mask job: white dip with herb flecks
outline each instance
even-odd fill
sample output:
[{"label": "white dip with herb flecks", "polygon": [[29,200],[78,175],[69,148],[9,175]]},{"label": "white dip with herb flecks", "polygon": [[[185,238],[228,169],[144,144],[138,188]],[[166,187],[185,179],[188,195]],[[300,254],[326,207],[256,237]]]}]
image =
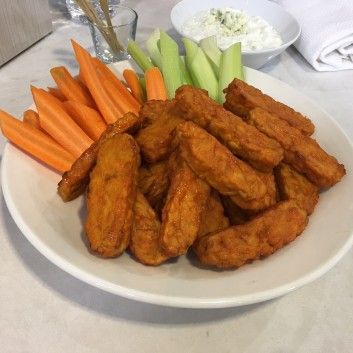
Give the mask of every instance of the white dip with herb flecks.
[{"label": "white dip with herb flecks", "polygon": [[223,50],[227,48],[234,43],[241,42],[243,51],[252,51],[277,48],[282,44],[282,39],[276,30],[262,18],[258,16],[251,16],[243,11],[227,7],[220,9],[213,8],[209,10],[200,12],[189,19],[183,24],[182,31],[184,35],[198,42],[202,39],[213,35],[217,36],[218,47]]}]

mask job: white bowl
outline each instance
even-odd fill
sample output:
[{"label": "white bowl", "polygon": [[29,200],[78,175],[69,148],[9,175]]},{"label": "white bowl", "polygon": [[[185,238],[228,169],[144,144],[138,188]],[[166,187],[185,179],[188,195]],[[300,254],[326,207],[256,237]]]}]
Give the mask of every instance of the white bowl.
[{"label": "white bowl", "polygon": [[243,62],[246,67],[259,68],[270,60],[284,51],[289,46],[296,41],[300,34],[301,30],[300,26],[294,17],[278,5],[267,0],[183,0],[174,6],[171,12],[171,21],[176,30],[181,36],[185,36],[182,31],[182,27],[185,21],[199,12],[207,10],[211,8],[219,8],[230,7],[242,10],[251,15],[255,16],[259,16],[266,20],[270,25],[274,27],[281,36],[283,43],[280,47],[274,49],[270,49],[254,51],[243,51]]}]

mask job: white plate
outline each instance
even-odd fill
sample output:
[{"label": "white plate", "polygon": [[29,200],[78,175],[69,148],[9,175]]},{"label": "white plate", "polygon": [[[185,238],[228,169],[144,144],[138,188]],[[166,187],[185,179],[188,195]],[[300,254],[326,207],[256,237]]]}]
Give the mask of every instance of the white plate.
[{"label": "white plate", "polygon": [[61,268],[76,277],[92,285],[112,293],[140,301],[169,306],[195,308],[229,307],[259,302],[280,296],[317,278],[330,269],[347,252],[353,241],[353,201],[351,191],[353,187],[353,147],[349,140],[333,119],[313,102],[291,87],[267,75],[251,69],[246,69],[247,81],[311,117],[317,128],[315,136],[324,148],[345,164],[348,173],[341,182],[331,189],[321,194],[319,203],[304,233],[295,241],[268,258],[246,265],[235,271],[215,271],[202,269],[194,266],[185,255],[173,263],[169,263],[156,268],[144,266],[136,262],[126,254],[116,259],[104,260],[90,254],[84,244],[82,229],[83,197],[66,204],[62,202],[56,192],[56,184],[61,179],[59,175],[51,171],[9,144],[6,145],[2,162],[2,185],[4,196],[10,212],[19,228],[31,243],[47,258]]}]

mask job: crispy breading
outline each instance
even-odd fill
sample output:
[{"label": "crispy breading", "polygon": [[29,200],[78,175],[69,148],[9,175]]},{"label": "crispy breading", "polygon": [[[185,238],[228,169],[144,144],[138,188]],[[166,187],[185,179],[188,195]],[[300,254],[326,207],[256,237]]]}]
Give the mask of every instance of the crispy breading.
[{"label": "crispy breading", "polygon": [[89,241],[91,250],[98,253],[103,257],[114,257],[120,255],[127,247],[129,243],[132,223],[133,219],[133,207],[136,195],[138,172],[138,168],[140,163],[139,150],[135,141],[129,134],[117,134],[103,142],[99,149],[95,166],[91,173],[87,196],[87,218],[85,224],[86,235]]},{"label": "crispy breading", "polygon": [[162,222],[160,236],[160,240],[163,250],[172,257],[184,254],[193,243],[199,234],[201,221],[210,193],[210,186],[195,174],[184,161],[180,161],[179,165],[175,169],[172,174],[166,202],[162,212]]},{"label": "crispy breading", "polygon": [[140,168],[139,173],[139,179],[138,184],[139,188],[144,195],[147,199],[150,205],[154,208],[158,205],[163,202],[166,196],[168,190],[169,184],[169,174],[168,161],[166,160],[153,164],[144,166]]},{"label": "crispy breading", "polygon": [[264,183],[266,187],[266,194],[262,198],[248,201],[249,200],[244,200],[239,198],[235,198],[231,196],[232,201],[242,209],[251,214],[256,213],[269,207],[274,205],[277,201],[277,192],[275,180],[273,173],[265,173],[256,171],[257,174]]},{"label": "crispy breading", "polygon": [[219,232],[207,235],[197,240],[193,247],[193,249],[202,264],[219,268],[233,268],[241,266],[251,261],[270,255],[295,239],[304,229],[308,221],[307,213],[302,209],[293,201],[284,201],[277,204],[264,212],[247,223],[231,227]]},{"label": "crispy breading", "polygon": [[283,157],[283,151],[280,145],[274,140],[269,138],[260,132],[254,127],[247,124],[240,118],[225,109],[209,97],[205,91],[189,86],[185,85],[176,90],[176,99],[179,109],[184,119],[192,121],[205,129],[219,140],[230,149],[233,153],[259,170],[269,171],[281,161]]},{"label": "crispy breading", "polygon": [[89,182],[89,174],[96,162],[97,154],[100,147],[104,141],[118,133],[128,132],[132,132],[139,128],[143,121],[143,118],[139,117],[132,113],[127,113],[114,123],[109,125],[98,140],[91,145],[87,150],[83,152],[81,156],[75,161],[70,170],[64,173],[60,182],[59,182],[57,191],[60,196],[65,202],[73,200],[85,191]]},{"label": "crispy breading", "polygon": [[239,79],[234,79],[230,85],[225,89],[226,97],[225,108],[241,116],[245,116],[253,109],[257,107],[261,108],[277,116],[292,126],[300,130],[304,134],[309,136],[313,134],[315,128],[311,120],[304,116],[300,113],[280,102],[276,101],[271,97],[262,93],[260,90]]},{"label": "crispy breading", "polygon": [[150,124],[158,120],[163,116],[165,111],[170,109],[174,103],[173,102],[172,100],[164,100],[166,101],[158,100],[151,100],[146,102],[145,102],[142,106],[140,110],[139,115],[143,120],[145,122],[149,124]]},{"label": "crispy breading", "polygon": [[282,163],[275,168],[275,174],[276,180],[278,187],[280,196],[282,200],[293,200],[310,215],[313,211],[318,201],[319,197],[319,191],[317,186],[312,183],[303,175],[299,173],[290,166],[286,164]]},{"label": "crispy breading", "polygon": [[167,105],[162,104],[163,109],[159,109],[160,114],[159,118],[155,120],[149,125],[139,131],[136,136],[136,140],[140,147],[143,158],[150,163],[154,163],[166,158],[173,151],[173,146],[174,130],[179,123],[183,121],[178,113],[177,115],[175,109],[175,102]]},{"label": "crispy breading", "polygon": [[180,124],[177,129],[177,136],[180,146],[179,146],[182,157],[199,177],[203,179],[222,194],[227,195],[231,195],[242,200],[250,201],[262,198],[266,192],[266,186],[254,170],[248,165],[236,157],[223,145],[215,138],[206,131],[192,122],[188,121]]},{"label": "crispy breading", "polygon": [[134,215],[129,248],[131,252],[136,258],[140,262],[146,265],[158,266],[169,258],[162,249],[159,242],[160,222],[154,210],[140,191],[138,191],[136,197],[134,208]]},{"label": "crispy breading", "polygon": [[323,150],[315,140],[302,134],[298,129],[292,127],[285,121],[275,116],[260,108],[255,108],[249,114],[247,118],[248,122],[270,137],[276,139],[282,146],[284,150],[284,162],[292,166],[299,172],[303,174],[312,182],[320,188],[324,188],[332,186],[339,181],[345,174],[345,169],[343,165],[338,163],[338,161]]},{"label": "crispy breading", "polygon": [[222,230],[228,227],[230,223],[228,219],[224,214],[224,210],[219,194],[216,190],[212,189],[209,197],[206,203],[206,206],[203,213],[200,228],[198,235],[198,238],[211,233]]}]

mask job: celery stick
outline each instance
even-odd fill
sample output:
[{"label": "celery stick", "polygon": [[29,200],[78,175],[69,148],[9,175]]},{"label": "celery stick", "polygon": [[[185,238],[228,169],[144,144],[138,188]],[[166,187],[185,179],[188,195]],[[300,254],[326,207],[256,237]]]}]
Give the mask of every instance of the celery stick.
[{"label": "celery stick", "polygon": [[233,81],[234,77],[242,80],[244,79],[242,63],[241,56],[241,42],[234,44],[228,48],[222,53],[220,66],[219,77],[219,95],[220,103],[223,103],[225,100],[225,95],[222,91]]},{"label": "celery stick", "polygon": [[197,81],[200,85],[200,88],[207,90],[210,97],[218,101],[218,82],[215,74],[210,63],[209,62],[205,54],[201,48],[198,48],[191,63],[191,67],[190,68],[192,73],[195,77]]},{"label": "celery stick", "polygon": [[182,75],[182,84],[194,85],[193,84],[193,83],[189,72],[185,64],[185,59],[182,57],[180,57],[180,67]]},{"label": "celery stick", "polygon": [[162,69],[162,59],[159,46],[158,47],[158,43],[160,39],[160,31],[157,27],[146,42],[146,47],[152,61],[154,65],[158,66],[161,71]]},{"label": "celery stick", "polygon": [[149,68],[153,67],[153,65],[150,59],[144,53],[136,42],[132,40],[131,39],[128,43],[127,50],[139,67],[144,71],[145,71]]},{"label": "celery stick", "polygon": [[217,45],[217,41],[216,36],[211,36],[206,38],[205,38],[200,41],[200,47],[202,48],[210,62],[215,73],[218,79],[219,75],[219,69],[221,57],[222,52],[219,49]]},{"label": "celery stick", "polygon": [[193,84],[197,87],[201,87],[200,84],[197,80],[191,69],[191,63],[192,63],[198,48],[197,44],[191,40],[187,38],[182,38],[185,50],[185,60],[186,66],[190,74]]},{"label": "celery stick", "polygon": [[160,49],[162,57],[162,71],[166,86],[169,98],[174,98],[176,89],[182,85],[182,75],[180,65],[179,49],[177,43],[168,35],[164,31],[160,31]]}]

